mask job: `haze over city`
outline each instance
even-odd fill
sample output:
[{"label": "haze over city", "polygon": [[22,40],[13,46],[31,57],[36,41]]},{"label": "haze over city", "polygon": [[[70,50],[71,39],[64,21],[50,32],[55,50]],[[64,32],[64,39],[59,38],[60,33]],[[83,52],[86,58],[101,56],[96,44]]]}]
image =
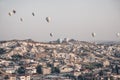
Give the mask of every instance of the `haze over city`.
[{"label": "haze over city", "polygon": [[[58,0],[18,0],[0,0],[0,40],[4,40],[21,39],[30,39],[28,38],[38,41],[46,41],[55,40],[59,38],[66,38],[64,37],[76,39],[82,41],[102,40],[113,41],[120,40],[120,38],[116,37],[116,33],[119,32],[120,32],[120,0]],[[11,16],[10,16],[7,14],[13,10],[13,9],[16,10],[16,14]],[[51,18],[51,22],[49,23],[47,23],[45,19],[48,16],[52,17]],[[91,35],[92,32],[95,32],[96,34],[95,38],[93,39]],[[53,33],[53,37],[50,37],[49,33]],[[32,12],[36,13],[35,14],[35,16],[32,16]],[[23,22],[20,21],[20,18],[23,18]]]}]

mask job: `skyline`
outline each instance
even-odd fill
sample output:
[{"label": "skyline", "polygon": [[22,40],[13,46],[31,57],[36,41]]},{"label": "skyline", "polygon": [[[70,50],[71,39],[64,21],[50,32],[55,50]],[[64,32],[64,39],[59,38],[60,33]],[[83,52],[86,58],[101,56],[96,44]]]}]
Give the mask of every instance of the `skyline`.
[{"label": "skyline", "polygon": [[[37,1],[29,0],[25,0],[18,1],[14,0],[8,1],[10,0],[1,0],[0,3],[0,12],[1,10],[0,17],[0,38],[1,36],[0,40],[22,39],[30,39],[28,38],[38,41],[48,41],[55,40],[59,38],[63,38],[68,37],[66,38],[71,38],[83,41],[102,40],[114,41],[115,40],[120,40],[120,36],[119,39],[116,35],[116,33],[120,32],[120,1],[118,0],[90,0],[92,1],[86,0],[87,1],[79,0],[63,0],[59,1],[53,0],[50,1],[46,0],[35,0]],[[9,12],[13,10],[14,9],[16,10],[16,14],[11,16],[8,15]],[[51,21],[50,23],[47,23],[45,19],[45,18],[49,16],[50,16],[52,20]],[[93,39],[91,35],[92,32],[95,32],[96,34],[95,38]],[[50,37],[49,33],[53,33],[53,37]],[[20,18],[23,18],[24,21],[22,22],[21,23]],[[35,16],[32,16],[32,12],[36,13],[35,14]]]}]

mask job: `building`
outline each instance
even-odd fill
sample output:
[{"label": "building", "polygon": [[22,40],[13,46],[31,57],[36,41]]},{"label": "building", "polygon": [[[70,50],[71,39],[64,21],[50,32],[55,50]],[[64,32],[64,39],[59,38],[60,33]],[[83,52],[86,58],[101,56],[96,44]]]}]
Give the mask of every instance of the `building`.
[{"label": "building", "polygon": [[62,73],[66,72],[70,72],[73,71],[73,68],[66,66],[62,66],[60,69],[61,74]]},{"label": "building", "polygon": [[81,72],[79,71],[73,71],[73,75],[76,76],[77,76],[81,75]]},{"label": "building", "polygon": [[103,61],[103,66],[106,67],[110,65],[110,62],[108,60],[104,60],[106,61]]},{"label": "building", "polygon": [[13,75],[9,76],[9,79],[12,80],[16,80],[16,75]]},{"label": "building", "polygon": [[51,72],[51,68],[49,67],[43,67],[42,69],[42,73],[45,74],[50,74]]},{"label": "building", "polygon": [[30,75],[19,75],[18,77],[17,75],[17,80],[30,80]]},{"label": "building", "polygon": [[54,62],[53,65],[55,67],[56,67],[61,63],[58,62]]}]

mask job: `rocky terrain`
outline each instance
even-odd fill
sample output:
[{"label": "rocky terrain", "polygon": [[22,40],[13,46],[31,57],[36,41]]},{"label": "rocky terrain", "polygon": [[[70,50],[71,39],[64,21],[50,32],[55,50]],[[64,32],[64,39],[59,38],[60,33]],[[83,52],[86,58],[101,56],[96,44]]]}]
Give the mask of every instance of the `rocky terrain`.
[{"label": "rocky terrain", "polygon": [[36,42],[30,39],[26,40],[18,40],[2,41],[0,43],[0,56],[1,58],[5,58],[10,59],[12,55],[17,54],[18,54],[25,57],[34,57],[32,58],[38,57],[38,54],[40,58],[41,56],[39,55],[46,54],[45,56],[46,58],[46,55],[50,55],[56,51],[58,53],[65,53],[70,54],[68,53],[73,53],[77,56],[78,54],[80,58],[83,58],[89,56],[100,59],[104,59],[109,58],[107,59],[112,59],[116,58],[115,59],[119,58],[120,54],[120,45],[116,44],[98,44],[87,42],[74,40],[72,39],[68,41],[69,42],[64,41],[61,43],[60,43],[56,41],[45,43],[41,42]]},{"label": "rocky terrain", "polygon": [[[28,54],[32,54],[35,55],[33,54],[48,53],[53,53],[54,49],[55,50],[60,53],[62,52],[63,53],[67,53],[74,52],[75,54],[77,53],[79,54],[80,52],[86,50],[84,51],[90,52],[88,51],[92,51],[94,50],[93,47],[99,48],[100,46],[90,43],[86,42],[74,41],[69,42],[65,42],[60,44],[56,42],[50,43],[45,43],[37,42],[30,40],[13,40],[9,41],[1,41],[0,44],[0,53],[2,57],[9,58],[13,55],[15,54],[19,54],[23,56],[24,55]],[[91,48],[90,50],[87,48]]]},{"label": "rocky terrain", "polygon": [[[12,77],[17,78],[16,79],[21,77],[22,78],[21,74],[25,76],[28,75],[31,79],[36,80],[40,80],[44,78],[44,80],[47,78],[46,74],[51,76],[58,76],[58,78],[60,78],[64,77],[65,80],[66,78],[67,80],[69,76],[69,80],[78,79],[83,80],[91,80],[95,79],[98,80],[102,79],[106,80],[106,77],[108,80],[108,78],[112,80],[113,79],[117,77],[117,79],[120,78],[119,73],[120,75],[120,44],[111,42],[103,43],[93,43],[82,41],[75,40],[73,39],[67,40],[67,39],[60,41],[59,39],[55,41],[45,42],[37,42],[30,39],[26,39],[28,40],[14,40],[4,41],[0,41],[0,74],[4,75],[5,76],[0,76],[0,79],[6,78],[6,76],[8,77]],[[51,77],[51,80],[54,80],[53,77]],[[41,75],[43,76],[39,76],[39,74]],[[60,80],[64,80],[62,79],[60,79]]]}]

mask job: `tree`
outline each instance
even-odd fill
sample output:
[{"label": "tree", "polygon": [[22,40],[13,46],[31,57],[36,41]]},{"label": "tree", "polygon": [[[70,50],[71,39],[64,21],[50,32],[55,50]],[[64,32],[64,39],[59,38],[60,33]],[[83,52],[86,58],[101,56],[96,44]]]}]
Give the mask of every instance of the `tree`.
[{"label": "tree", "polygon": [[104,71],[100,70],[99,75],[102,76],[103,76],[103,72]]},{"label": "tree", "polygon": [[5,51],[3,48],[0,48],[0,54],[3,54]]},{"label": "tree", "polygon": [[42,67],[43,66],[39,65],[35,68],[37,69],[37,73],[42,74]]},{"label": "tree", "polygon": [[99,63],[94,63],[94,67],[95,66],[98,68],[103,67],[103,64]]},{"label": "tree", "polygon": [[18,54],[15,54],[11,56],[13,60],[19,60],[23,57],[22,56]]},{"label": "tree", "polygon": [[119,74],[118,65],[116,65],[115,68],[116,73]]},{"label": "tree", "polygon": [[[68,77],[70,77],[68,78],[72,80],[76,80],[78,79],[72,74],[66,74],[63,76]],[[83,79],[79,79],[77,80],[82,80]]]},{"label": "tree", "polygon": [[23,67],[19,67],[21,68],[18,68],[17,72],[20,74],[25,74],[25,68]]},{"label": "tree", "polygon": [[90,70],[94,69],[94,65],[92,64],[90,64],[86,66],[86,69],[90,69]]},{"label": "tree", "polygon": [[111,75],[110,80],[114,80],[114,79]]},{"label": "tree", "polygon": [[83,76],[81,75],[79,75],[78,78],[78,80],[83,80]]},{"label": "tree", "polygon": [[5,80],[9,79],[9,76],[7,75],[6,74],[4,78]]},{"label": "tree", "polygon": [[47,63],[47,67],[53,67],[53,65],[49,63]]},{"label": "tree", "polygon": [[60,73],[60,72],[59,68],[55,67],[52,67],[52,73]]}]

